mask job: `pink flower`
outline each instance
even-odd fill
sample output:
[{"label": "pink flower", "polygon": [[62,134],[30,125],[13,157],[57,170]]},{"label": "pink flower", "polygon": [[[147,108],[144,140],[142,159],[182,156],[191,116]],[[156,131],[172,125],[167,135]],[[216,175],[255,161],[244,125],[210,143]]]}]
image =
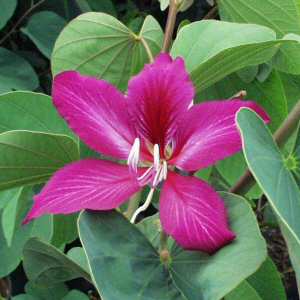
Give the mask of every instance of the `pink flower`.
[{"label": "pink flower", "polygon": [[218,161],[232,155],[241,149],[241,140],[235,124],[235,114],[242,107],[252,108],[267,121],[268,117],[264,111],[253,102],[236,100],[214,101],[193,105],[193,100],[195,93],[193,85],[185,69],[183,58],[173,59],[167,54],[160,54],[154,63],[146,66],[142,72],[130,80],[128,88],[128,96],[124,95],[113,86],[105,81],[81,75],[74,71],[63,72],[54,78],[53,97],[54,103],[59,112],[73,130],[87,145],[101,154],[121,160],[127,160],[128,166],[106,160],[88,159],[73,163],[56,172],[39,195],[35,197],[34,205],[25,222],[47,213],[60,214],[69,214],[83,209],[100,210],[111,210],[122,204],[147,184],[152,187],[148,200],[156,187],[163,182],[160,199],[160,217],[163,229],[176,240],[179,245],[186,249],[200,250],[211,253],[232,241],[236,235],[228,227],[226,211],[222,199],[207,183],[193,176],[183,176],[174,171],[175,168],[186,171],[193,171],[213,165]]}]

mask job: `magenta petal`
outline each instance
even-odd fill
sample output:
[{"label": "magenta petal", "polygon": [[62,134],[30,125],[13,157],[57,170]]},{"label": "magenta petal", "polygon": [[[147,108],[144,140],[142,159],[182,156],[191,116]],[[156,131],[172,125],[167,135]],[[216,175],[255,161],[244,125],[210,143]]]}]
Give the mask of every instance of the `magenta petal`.
[{"label": "magenta petal", "polygon": [[179,245],[188,250],[200,250],[208,253],[212,253],[229,243],[235,238],[235,234],[228,228],[226,210],[223,201],[215,191],[206,183],[194,177],[184,177],[173,172],[169,172],[168,178],[163,187],[160,200],[160,217],[163,229],[176,240]]},{"label": "magenta petal", "polygon": [[42,215],[50,213],[55,214],[67,214],[79,211],[83,209],[102,210],[109,210],[117,207],[124,202],[128,200],[130,196],[137,192],[140,188],[135,176],[129,173],[128,167],[111,162],[92,159],[88,159],[73,163],[56,172],[41,192],[41,193],[34,197],[34,205],[26,219],[25,223]]},{"label": "magenta petal", "polygon": [[167,54],[160,54],[155,60],[153,64],[146,65],[141,73],[130,80],[128,90],[128,95],[129,107],[133,121],[140,136],[144,138],[149,142],[153,144],[159,144],[162,146],[168,143],[177,127],[176,126],[178,117],[182,115],[188,108],[194,96],[194,87],[185,68],[184,62],[182,58],[178,58],[174,60]]},{"label": "magenta petal", "polygon": [[98,80],[94,78],[80,75],[77,71],[67,71],[56,76],[54,80],[53,89],[53,101],[59,112],[65,119],[77,135],[88,145],[94,150],[106,155],[126,160],[134,139],[133,131],[132,131],[127,111],[127,101],[123,95],[112,85],[102,80]]},{"label": "magenta petal", "polygon": [[252,109],[258,113],[266,122],[269,122],[269,118],[265,112],[258,105],[251,101],[233,100],[213,101],[195,105],[185,114],[180,125],[177,136],[177,145],[176,152],[170,162],[180,168],[187,171],[193,171],[213,165],[218,161],[232,155],[241,150],[242,145],[239,132],[235,122],[235,115],[240,108],[245,107]]}]

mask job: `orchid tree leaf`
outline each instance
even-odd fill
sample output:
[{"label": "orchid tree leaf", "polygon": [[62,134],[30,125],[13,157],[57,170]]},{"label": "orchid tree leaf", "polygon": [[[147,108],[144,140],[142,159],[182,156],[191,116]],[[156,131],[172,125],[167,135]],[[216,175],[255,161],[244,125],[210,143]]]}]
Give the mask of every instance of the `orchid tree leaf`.
[{"label": "orchid tree leaf", "polygon": [[105,79],[124,91],[127,87],[127,83],[131,75],[139,71],[148,60],[144,46],[142,48],[142,38],[147,43],[154,57],[160,51],[163,39],[163,33],[159,24],[153,17],[149,16],[145,19],[144,24],[140,33],[136,34],[115,18],[107,14],[91,12],[80,15],[67,25],[58,38],[55,45],[52,57],[52,71],[54,75],[66,70],[77,70],[83,74]]},{"label": "orchid tree leaf", "polygon": [[293,40],[298,41],[293,43],[287,43],[283,45],[278,53],[275,57],[274,66],[279,69],[286,72],[296,74],[300,74],[299,52],[300,48],[299,38],[300,32],[300,21],[299,17],[300,13],[300,4],[299,0],[287,0],[283,1],[279,0],[266,1],[256,0],[239,0],[235,1],[227,0],[219,0],[218,3],[219,10],[222,20],[241,23],[253,23],[270,27],[276,32],[278,37],[288,40]]},{"label": "orchid tree leaf", "polygon": [[64,300],[90,300],[90,298],[85,294],[77,290],[71,290],[66,296],[61,299]]},{"label": "orchid tree leaf", "polygon": [[286,160],[281,153],[274,141],[270,132],[262,120],[253,112],[247,109],[243,109],[238,113],[237,118],[238,125],[242,136],[244,153],[248,166],[256,180],[262,189],[279,220],[283,234],[288,246],[290,256],[299,280],[300,268],[298,251],[294,252],[296,249],[300,250],[300,191],[296,181],[290,170]]},{"label": "orchid tree leaf", "polygon": [[66,21],[61,17],[55,13],[50,11],[41,11],[31,16],[26,26],[26,27],[21,28],[21,31],[31,39],[32,41],[42,53],[44,55],[48,58],[50,58],[56,40],[59,34],[63,28],[66,24]]},{"label": "orchid tree leaf", "polygon": [[300,122],[299,120],[299,125],[296,133],[296,137],[293,149],[289,157],[288,156],[289,161],[288,161],[290,165],[289,166],[292,173],[300,189]]},{"label": "orchid tree leaf", "polygon": [[73,279],[81,277],[89,281],[91,280],[89,274],[77,264],[64,254],[49,244],[43,242],[36,238],[31,238],[26,244],[23,251],[24,255],[23,264],[26,274],[32,282],[41,286],[50,286]]},{"label": "orchid tree leaf", "polygon": [[86,255],[83,248],[81,247],[73,247],[68,251],[67,256],[73,261],[80,266],[88,273],[90,272],[89,269],[89,267]]},{"label": "orchid tree leaf", "polygon": [[0,133],[13,130],[27,130],[51,133],[68,135],[75,138],[75,136],[64,121],[58,114],[52,102],[51,97],[43,94],[31,92],[18,91],[14,92],[9,92],[0,95]]},{"label": "orchid tree leaf", "polygon": [[12,16],[16,8],[17,4],[17,0],[9,0],[11,1],[4,0],[0,0],[0,8],[1,6],[0,15],[0,30],[5,26],[7,22]]},{"label": "orchid tree leaf", "polygon": [[11,219],[14,224],[14,229],[10,243],[8,243],[7,234],[4,233],[5,229],[3,226],[3,215],[5,208],[0,210],[0,255],[1,259],[0,270],[0,277],[4,277],[14,271],[21,261],[23,248],[27,240],[32,237],[38,237],[46,241],[50,241],[52,234],[52,216],[44,216],[41,218],[36,220],[25,226],[21,225],[22,219],[23,221],[32,203],[33,192],[31,187],[21,188],[21,194],[19,189],[0,192],[0,203],[4,201],[8,205],[13,196],[18,197],[18,207],[15,221]]},{"label": "orchid tree leaf", "polygon": [[39,81],[37,75],[31,65],[23,58],[13,52],[6,49],[0,46],[0,93],[6,92],[19,89],[20,90],[35,90],[39,85]]},{"label": "orchid tree leaf", "polygon": [[[245,68],[245,67],[257,65],[270,60],[284,41],[280,40],[276,40],[276,35],[274,31],[269,28],[263,26],[252,24],[240,24],[211,20],[195,22],[183,27],[178,34],[174,42],[171,52],[173,57],[182,56],[185,60],[186,66],[196,87],[198,93],[208,87],[234,72]],[[187,45],[193,45],[188,48]]]},{"label": "orchid tree leaf", "polygon": [[0,169],[2,170],[0,174],[0,190],[7,189],[28,184],[33,184],[42,183],[48,180],[53,173],[67,164],[79,159],[79,153],[78,144],[70,137],[62,135],[17,130],[15,131],[9,131],[0,134]]},{"label": "orchid tree leaf", "polygon": [[[172,242],[170,245],[171,261],[168,266],[162,264],[158,252],[150,241],[146,238],[145,234],[151,238],[155,237],[156,226],[151,226],[142,232],[134,226],[119,213],[115,212],[98,213],[94,212],[83,212],[79,219],[79,235],[86,253],[94,282],[102,298],[113,300],[121,298],[125,300],[137,298],[143,299],[210,300],[221,299],[260,267],[266,258],[266,244],[260,233],[253,211],[247,202],[243,198],[227,193],[220,194],[225,202],[228,210],[231,228],[237,235],[237,239],[231,244],[223,248],[211,256],[198,252],[185,251]],[[216,282],[216,274],[218,274],[218,279]],[[128,276],[129,272],[133,276]]]}]

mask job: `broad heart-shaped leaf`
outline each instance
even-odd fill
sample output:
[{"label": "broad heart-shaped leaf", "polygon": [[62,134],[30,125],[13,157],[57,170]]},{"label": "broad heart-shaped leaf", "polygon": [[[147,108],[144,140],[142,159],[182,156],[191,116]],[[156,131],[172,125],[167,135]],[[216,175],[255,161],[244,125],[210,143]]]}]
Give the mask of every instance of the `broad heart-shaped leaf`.
[{"label": "broad heart-shaped leaf", "polygon": [[246,281],[244,281],[224,298],[226,299],[224,300],[242,300],[240,299],[247,300],[263,300],[259,295],[255,289]]},{"label": "broad heart-shaped leaf", "polygon": [[76,278],[82,277],[89,281],[90,281],[90,277],[88,273],[73,261],[64,254],[52,246],[43,242],[35,238],[31,238],[33,239],[28,240],[24,247],[23,253],[24,255],[23,264],[26,274],[31,281],[36,284],[43,286],[49,286],[53,285]]},{"label": "broad heart-shaped leaf", "polygon": [[267,197],[272,207],[279,219],[282,231],[288,245],[292,262],[295,270],[297,274],[299,283],[300,273],[300,256],[298,255],[300,247],[300,191],[295,179],[290,171],[286,162],[272,138],[271,134],[261,119],[253,112],[244,108],[238,113],[237,120],[241,133],[243,141],[243,150],[249,167],[253,175]]},{"label": "broad heart-shaped leaf", "polygon": [[79,159],[79,153],[78,144],[71,138],[67,136],[27,131],[23,131],[10,131],[0,134],[0,190],[11,188],[28,184],[44,183],[53,173],[67,164]]},{"label": "broad heart-shaped leaf", "polygon": [[115,16],[117,16],[116,8],[115,7],[112,1],[113,0],[100,0],[102,1],[94,0],[76,0],[77,3],[82,12],[88,12],[93,11],[106,13]]},{"label": "broad heart-shaped leaf", "polygon": [[184,251],[174,244],[171,249],[171,262],[168,267],[162,264],[157,251],[141,232],[119,213],[115,212],[100,213],[92,212],[83,212],[79,219],[79,234],[88,259],[93,279],[100,293],[103,300],[131,299],[150,300],[162,299],[167,300],[203,300],[219,300],[250,275],[256,271],[266,258],[266,247],[265,242],[261,235],[254,215],[250,206],[243,198],[227,193],[221,193],[228,209],[231,229],[237,234],[237,239],[231,244],[223,248],[211,256],[198,252]]},{"label": "broad heart-shaped leaf", "polygon": [[58,114],[52,103],[51,97],[40,93],[17,91],[15,92],[10,92],[0,95],[0,133],[12,130],[27,130],[69,135],[75,137],[63,119]]},{"label": "broad heart-shaped leaf", "polygon": [[[52,216],[45,216],[36,220],[25,226],[20,225],[23,219],[24,219],[32,203],[32,198],[33,194],[31,187],[22,188],[21,194],[20,192],[18,202],[19,202],[16,220],[11,220],[11,222],[15,222],[15,227],[10,245],[8,243],[4,232],[5,228],[3,228],[3,215],[5,208],[0,211],[0,255],[1,259],[0,270],[0,277],[8,276],[19,264],[21,260],[23,247],[27,240],[31,237],[38,237],[46,241],[51,240],[52,230]],[[6,202],[8,205],[15,192],[18,193],[18,189],[11,191],[4,191],[0,192],[0,203]]]},{"label": "broad heart-shaped leaf", "polygon": [[35,14],[31,16],[26,27],[21,28],[21,31],[28,36],[42,53],[48,58],[50,58],[55,42],[59,34],[63,28],[66,24],[66,21],[61,17],[55,13],[50,11],[43,11]]},{"label": "broad heart-shaped leaf", "polygon": [[13,14],[17,5],[17,0],[8,0],[10,1],[4,0],[0,0],[0,8],[1,6],[0,15],[0,30],[4,27]]},{"label": "broad heart-shaped leaf", "polygon": [[31,65],[23,58],[13,52],[1,47],[0,48],[0,93],[2,93],[14,90],[35,90],[39,85],[38,79],[37,75]]},{"label": "broad heart-shaped leaf", "polygon": [[54,75],[66,70],[77,70],[83,74],[89,75],[107,80],[121,89],[126,89],[128,80],[132,74],[138,72],[148,60],[145,49],[142,45],[142,38],[147,43],[154,56],[160,52],[163,38],[163,33],[159,24],[153,17],[149,16],[145,19],[141,32],[137,34],[134,33],[115,18],[107,14],[90,12],[80,15],[67,25],[60,35],[56,42],[52,57],[52,71]]},{"label": "broad heart-shaped leaf", "polygon": [[201,91],[230,74],[245,67],[259,64],[270,60],[284,41],[276,40],[276,35],[274,31],[266,27],[253,24],[240,24],[211,20],[207,20],[192,23],[183,27],[178,34],[172,48],[171,53],[174,57],[181,56],[185,59],[186,66],[189,71],[198,92]]}]

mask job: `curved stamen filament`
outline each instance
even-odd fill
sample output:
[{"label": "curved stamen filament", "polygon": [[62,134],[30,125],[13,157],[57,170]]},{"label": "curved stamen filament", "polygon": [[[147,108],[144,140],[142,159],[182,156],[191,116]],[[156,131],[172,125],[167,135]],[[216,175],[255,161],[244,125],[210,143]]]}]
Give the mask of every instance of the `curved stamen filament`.
[{"label": "curved stamen filament", "polygon": [[155,170],[158,171],[160,166],[160,160],[159,145],[157,144],[154,145],[153,154],[153,161]]},{"label": "curved stamen filament", "polygon": [[132,146],[127,160],[127,164],[129,165],[130,170],[137,172],[137,169],[140,158],[140,139],[138,138],[136,138]]},{"label": "curved stamen filament", "polygon": [[134,224],[136,219],[139,214],[147,209],[151,203],[153,197],[154,191],[156,189],[152,188],[151,189],[144,204],[136,210],[132,217],[130,221],[133,225]]}]

